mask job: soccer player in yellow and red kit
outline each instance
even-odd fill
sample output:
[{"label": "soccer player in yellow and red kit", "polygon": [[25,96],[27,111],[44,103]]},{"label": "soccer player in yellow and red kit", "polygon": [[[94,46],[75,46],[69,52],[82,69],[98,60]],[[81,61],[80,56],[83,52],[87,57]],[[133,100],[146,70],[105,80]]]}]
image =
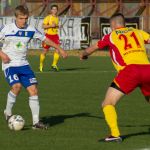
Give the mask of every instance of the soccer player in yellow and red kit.
[{"label": "soccer player in yellow and red kit", "polygon": [[109,137],[105,138],[106,143],[107,142],[114,141],[122,141],[122,138],[120,134],[117,121],[117,114],[115,108],[116,103],[120,100],[120,98],[126,94],[128,94],[133,91],[136,87],[140,88],[142,93],[145,97],[147,101],[150,101],[150,64],[146,54],[146,50],[144,46],[145,42],[150,42],[150,35],[145,32],[144,31],[132,28],[126,28],[125,25],[125,20],[123,15],[119,13],[118,14],[114,14],[110,19],[110,24],[112,31],[110,34],[106,35],[100,40],[95,44],[88,48],[80,55],[80,59],[87,59],[89,55],[93,53],[96,49],[100,48],[101,49],[107,46],[110,48],[110,53],[112,61],[118,73],[111,84],[106,93],[102,106],[105,118],[106,121],[110,129],[111,133]]},{"label": "soccer player in yellow and red kit", "polygon": [[[56,5],[52,5],[51,8],[50,14],[44,18],[43,22],[43,26],[45,34],[46,37],[54,42],[55,44],[60,45],[58,33],[59,25],[59,20],[57,14],[58,10],[58,6]],[[43,70],[43,66],[46,54],[48,51],[50,47],[51,46],[47,45],[44,41],[42,45],[43,47],[43,51],[40,56],[40,64],[39,68],[42,73]],[[59,70],[57,66],[57,64],[59,60],[59,52],[56,48],[54,53],[52,66],[51,66],[54,71],[58,71]]]}]

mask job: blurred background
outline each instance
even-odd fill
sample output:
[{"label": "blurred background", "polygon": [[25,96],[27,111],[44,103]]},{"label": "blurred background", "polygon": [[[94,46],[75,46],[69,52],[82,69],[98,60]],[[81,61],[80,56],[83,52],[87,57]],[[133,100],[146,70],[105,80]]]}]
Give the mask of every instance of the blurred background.
[{"label": "blurred background", "polygon": [[[81,18],[81,25],[82,23],[81,32],[81,42],[83,47],[89,46],[95,39],[99,39],[100,38],[104,35],[110,32],[109,22],[108,18],[113,14],[117,12],[120,12],[124,14],[126,18],[127,25],[133,27],[142,29],[148,32],[150,32],[150,0],[0,0],[0,16],[4,18],[5,17],[13,16],[13,12],[15,7],[20,4],[24,5],[28,7],[30,12],[30,16],[35,17],[39,17],[41,18],[46,16],[49,12],[51,5],[56,4],[57,4],[59,8],[59,12],[58,15],[63,18],[71,18],[69,17],[76,18]],[[67,24],[73,24],[73,22],[69,20]],[[68,26],[67,25],[67,30],[72,28],[74,27]],[[3,18],[3,23],[0,23],[0,24],[4,24],[4,20]],[[62,30],[61,29],[61,34],[64,30],[66,29]],[[61,24],[64,21],[60,21]],[[38,27],[42,24],[38,25],[37,24]]]}]

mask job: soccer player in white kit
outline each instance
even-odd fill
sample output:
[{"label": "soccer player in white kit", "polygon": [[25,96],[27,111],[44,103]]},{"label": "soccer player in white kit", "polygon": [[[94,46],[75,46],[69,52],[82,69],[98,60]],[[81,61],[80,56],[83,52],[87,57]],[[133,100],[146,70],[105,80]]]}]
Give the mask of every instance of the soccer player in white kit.
[{"label": "soccer player in white kit", "polygon": [[33,38],[37,38],[55,48],[58,49],[63,58],[67,58],[67,53],[57,45],[50,40],[48,39],[42,34],[34,27],[28,25],[27,22],[29,14],[29,12],[27,8],[21,5],[16,7],[15,11],[15,15],[16,19],[14,23],[8,24],[1,28],[0,31],[0,40],[4,40],[3,46],[1,51],[0,52],[0,56],[2,60],[2,68],[4,72],[5,77],[8,83],[11,87],[11,90],[8,92],[7,99],[6,109],[4,110],[4,114],[6,118],[7,122],[8,120],[12,114],[12,108],[16,101],[16,97],[17,97],[21,90],[21,87],[24,86],[28,92],[29,94],[29,104],[32,114],[33,124],[32,128],[35,129],[45,129],[48,127],[41,122],[40,123],[39,116],[39,112],[40,108],[38,94],[37,85],[37,81],[35,76],[28,62],[26,57],[27,51],[27,46],[29,41]]}]

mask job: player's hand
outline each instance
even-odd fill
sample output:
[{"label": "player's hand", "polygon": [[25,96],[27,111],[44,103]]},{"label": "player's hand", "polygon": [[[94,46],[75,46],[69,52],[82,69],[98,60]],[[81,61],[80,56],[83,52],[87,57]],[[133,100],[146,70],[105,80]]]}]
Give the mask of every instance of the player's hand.
[{"label": "player's hand", "polygon": [[10,62],[10,58],[8,57],[9,56],[3,53],[2,57],[1,57],[4,64],[5,62],[5,64]]},{"label": "player's hand", "polygon": [[84,52],[80,54],[80,60],[84,60],[88,59],[88,56],[84,54]]},{"label": "player's hand", "polygon": [[60,25],[57,27],[62,28],[63,28],[63,25]]},{"label": "player's hand", "polygon": [[63,49],[60,53],[61,55],[64,59],[68,57],[68,55],[66,51],[64,50]]},{"label": "player's hand", "polygon": [[52,23],[51,27],[55,28],[56,26],[55,22],[52,22]]}]

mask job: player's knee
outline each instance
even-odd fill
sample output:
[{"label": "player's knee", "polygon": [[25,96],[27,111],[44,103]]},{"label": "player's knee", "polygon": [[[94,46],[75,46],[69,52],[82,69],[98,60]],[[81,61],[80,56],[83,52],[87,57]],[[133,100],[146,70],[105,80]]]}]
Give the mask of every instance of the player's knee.
[{"label": "player's knee", "polygon": [[18,95],[21,90],[22,87],[21,84],[18,83],[18,84],[13,85],[12,88],[12,92],[17,95]]},{"label": "player's knee", "polygon": [[33,96],[38,95],[38,91],[36,86],[33,86],[29,88],[28,91],[30,96]]},{"label": "player's knee", "polygon": [[56,48],[55,52],[59,54],[59,52]]},{"label": "player's knee", "polygon": [[48,51],[48,49],[44,49],[43,52],[44,55],[46,55]]},{"label": "player's knee", "polygon": [[112,105],[115,106],[115,102],[114,102],[110,100],[104,100],[101,105],[102,107],[102,108],[108,105]]}]

